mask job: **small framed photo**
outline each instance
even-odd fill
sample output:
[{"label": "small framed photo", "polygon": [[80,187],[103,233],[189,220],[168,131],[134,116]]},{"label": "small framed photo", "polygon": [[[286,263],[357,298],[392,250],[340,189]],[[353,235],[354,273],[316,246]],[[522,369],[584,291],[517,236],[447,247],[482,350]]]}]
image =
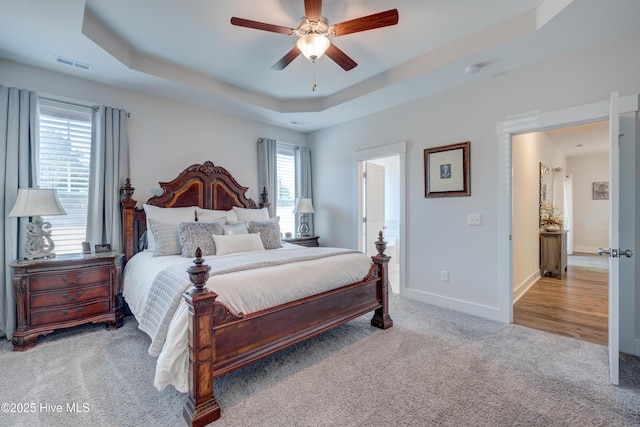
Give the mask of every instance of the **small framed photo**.
[{"label": "small framed photo", "polygon": [[99,244],[95,245],[95,253],[98,253],[111,252],[111,245],[107,243],[102,243],[104,244]]},{"label": "small framed photo", "polygon": [[424,149],[425,183],[425,198],[464,196],[470,196],[470,141]]},{"label": "small framed photo", "polygon": [[91,249],[90,242],[84,241],[83,243],[82,241],[82,245],[83,253],[86,254],[91,254]]},{"label": "small framed photo", "polygon": [[609,200],[609,182],[593,182],[592,187],[592,200]]}]

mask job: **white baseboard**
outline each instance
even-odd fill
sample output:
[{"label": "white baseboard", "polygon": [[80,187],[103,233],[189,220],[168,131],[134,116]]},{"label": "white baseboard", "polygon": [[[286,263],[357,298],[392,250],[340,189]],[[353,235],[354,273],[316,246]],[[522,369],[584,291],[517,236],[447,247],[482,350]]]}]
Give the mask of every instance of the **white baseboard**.
[{"label": "white baseboard", "polygon": [[514,288],[513,293],[513,303],[514,303],[527,292],[530,288],[540,277],[540,270],[536,270],[535,272],[531,274],[528,278],[519,285]]},{"label": "white baseboard", "polygon": [[505,323],[509,322],[508,317],[508,313],[502,312],[498,307],[494,307],[483,305],[449,297],[445,297],[431,293],[408,288],[401,289],[400,296],[445,308],[480,317]]}]

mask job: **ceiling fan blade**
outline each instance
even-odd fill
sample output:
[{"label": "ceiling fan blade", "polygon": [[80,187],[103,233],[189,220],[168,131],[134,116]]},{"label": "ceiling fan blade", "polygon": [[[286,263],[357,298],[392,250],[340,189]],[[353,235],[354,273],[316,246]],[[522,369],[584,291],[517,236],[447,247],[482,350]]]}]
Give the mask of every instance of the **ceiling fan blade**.
[{"label": "ceiling fan blade", "polygon": [[282,70],[286,67],[295,59],[302,53],[297,46],[294,46],[288,53],[275,64],[271,68],[278,71]]},{"label": "ceiling fan blade", "polygon": [[231,24],[233,25],[260,30],[273,32],[281,34],[289,35],[293,35],[296,31],[294,29],[287,27],[264,23],[236,17],[231,17]]},{"label": "ceiling fan blade", "polygon": [[317,22],[321,19],[322,14],[321,9],[322,11],[322,0],[305,0],[304,3],[305,12],[305,16],[308,21]]},{"label": "ceiling fan blade", "polygon": [[348,71],[356,67],[357,63],[332,43],[326,51],[325,54],[346,71]]},{"label": "ceiling fan blade", "polygon": [[399,19],[398,9],[392,9],[386,11],[339,23],[334,25],[332,35],[341,36],[358,32],[370,30],[387,26],[396,25]]}]

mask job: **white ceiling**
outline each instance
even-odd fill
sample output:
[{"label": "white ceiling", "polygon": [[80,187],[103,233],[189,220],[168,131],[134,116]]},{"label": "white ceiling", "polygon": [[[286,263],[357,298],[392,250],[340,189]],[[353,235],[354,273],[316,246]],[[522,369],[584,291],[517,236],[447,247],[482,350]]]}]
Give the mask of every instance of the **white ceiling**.
[{"label": "white ceiling", "polygon": [[[347,73],[325,56],[314,65],[301,55],[282,71],[272,71],[270,67],[295,45],[295,37],[234,26],[228,21],[234,16],[293,28],[304,14],[303,0],[245,0],[223,1],[199,0],[20,0],[0,0],[0,57],[120,87],[154,94],[306,132],[329,126],[454,87],[507,72],[576,49],[640,30],[640,1],[636,0],[325,0],[322,14],[333,24],[394,8],[399,10],[399,25],[333,38],[333,42],[359,64]],[[89,70],[57,63],[56,56],[91,66]],[[482,69],[476,74],[465,74],[466,66],[481,63]],[[318,84],[315,92],[311,91],[314,73]]]},{"label": "white ceiling", "polygon": [[547,135],[556,145],[556,146],[567,158],[609,153],[610,149],[609,138],[609,120],[589,123],[567,127],[557,128],[545,131]]}]

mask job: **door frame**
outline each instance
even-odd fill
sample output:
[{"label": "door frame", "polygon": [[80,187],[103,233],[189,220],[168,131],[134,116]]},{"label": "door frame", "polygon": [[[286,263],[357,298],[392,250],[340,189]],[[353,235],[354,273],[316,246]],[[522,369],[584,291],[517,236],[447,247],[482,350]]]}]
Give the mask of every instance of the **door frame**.
[{"label": "door frame", "polygon": [[361,163],[363,162],[386,157],[399,156],[399,199],[400,197],[399,216],[400,221],[399,228],[399,235],[400,241],[398,246],[399,270],[399,284],[400,296],[405,292],[406,253],[406,190],[406,141],[400,142],[372,148],[355,151],[352,154],[353,168],[353,188],[356,189],[356,196],[353,202],[354,233],[353,240],[356,243],[354,247],[358,247],[362,241],[362,229],[360,222],[362,215],[361,201],[363,194],[362,186],[360,177],[362,173]]},{"label": "door frame", "polygon": [[[610,112],[610,99],[602,101],[553,111],[545,112],[536,111],[508,117],[503,121],[497,124],[499,165],[503,165],[498,175],[498,261],[499,305],[505,309],[500,311],[501,315],[499,320],[508,323],[513,323],[513,293],[512,272],[513,266],[512,239],[512,136],[520,134],[543,131],[553,128],[570,126],[608,119]],[[638,95],[631,95],[619,98],[619,114],[638,112]]]}]

